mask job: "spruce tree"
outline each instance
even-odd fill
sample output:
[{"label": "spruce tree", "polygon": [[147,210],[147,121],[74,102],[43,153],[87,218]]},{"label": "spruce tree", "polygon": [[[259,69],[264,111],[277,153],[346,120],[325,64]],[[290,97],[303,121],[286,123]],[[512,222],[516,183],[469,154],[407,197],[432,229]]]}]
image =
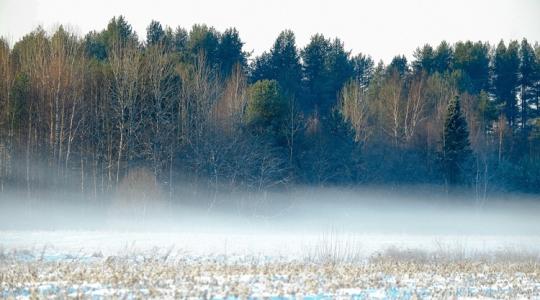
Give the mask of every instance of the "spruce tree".
[{"label": "spruce tree", "polygon": [[442,164],[443,171],[447,183],[451,185],[455,185],[463,182],[464,168],[471,152],[468,137],[469,134],[466,121],[461,112],[460,104],[460,100],[457,95],[448,105],[446,117],[444,125],[443,139]]},{"label": "spruce tree", "polygon": [[156,45],[164,41],[165,36],[165,32],[162,27],[162,26],[158,21],[152,20],[150,24],[147,28],[147,32],[146,39],[147,45],[150,46]]}]

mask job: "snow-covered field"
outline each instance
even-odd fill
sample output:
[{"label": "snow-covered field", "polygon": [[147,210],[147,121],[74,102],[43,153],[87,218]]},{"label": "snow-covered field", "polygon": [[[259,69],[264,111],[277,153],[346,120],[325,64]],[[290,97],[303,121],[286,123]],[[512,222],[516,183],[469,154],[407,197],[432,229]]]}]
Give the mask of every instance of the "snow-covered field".
[{"label": "snow-covered field", "polygon": [[355,263],[318,263],[306,261],[269,260],[263,257],[209,256],[202,258],[183,254],[151,253],[123,256],[67,256],[63,258],[37,257],[24,252],[5,255],[0,266],[2,295],[6,298],[54,297],[65,298],[170,298],[216,299],[257,298],[280,299],[288,298],[319,299],[452,299],[456,298],[540,299],[540,282],[538,265],[526,259],[512,262],[458,261],[435,262],[423,259],[382,257]]},{"label": "snow-covered field", "polygon": [[0,202],[0,298],[92,298],[245,299],[489,299],[540,299],[540,201],[532,196],[501,195],[482,205],[472,201],[420,196],[412,191],[358,191],[310,190],[252,198],[233,197],[208,209],[203,200],[197,199],[198,206],[178,205],[163,209],[130,210],[123,207],[120,213],[103,204],[93,206],[78,204],[68,199],[56,206],[41,200],[29,204],[22,201]]},{"label": "snow-covered field", "polygon": [[111,231],[0,231],[0,297],[7,298],[141,298],[245,299],[249,298],[290,299],[452,299],[482,298],[505,299],[540,299],[540,236],[434,235],[409,235],[328,233],[324,235],[291,233],[287,234],[247,234]]}]

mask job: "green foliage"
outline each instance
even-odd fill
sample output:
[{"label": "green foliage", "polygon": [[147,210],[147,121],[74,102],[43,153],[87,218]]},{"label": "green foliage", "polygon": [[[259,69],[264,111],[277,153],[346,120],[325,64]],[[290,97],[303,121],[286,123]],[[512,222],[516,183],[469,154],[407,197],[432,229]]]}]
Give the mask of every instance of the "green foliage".
[{"label": "green foliage", "polygon": [[[440,168],[449,184],[458,184],[473,176],[467,166],[470,157],[489,166],[484,176],[497,187],[537,192],[531,185],[538,185],[540,153],[539,96],[539,46],[534,51],[527,41],[500,43],[494,48],[483,42],[441,43],[437,46],[425,45],[418,49],[411,65],[404,56],[396,56],[388,66],[363,54],[352,56],[340,39],[329,39],[320,34],[314,35],[306,47],[298,51],[293,31],[282,31],[270,49],[254,59],[249,67],[240,34],[233,27],[222,32],[206,25],[195,25],[189,32],[179,26],[175,31],[154,20],[147,28],[145,44],[141,45],[129,24],[120,16],[112,19],[104,31],[88,33],[83,40],[61,28],[49,35],[41,27],[27,35],[12,48],[0,61],[5,82],[0,82],[0,107],[5,110],[0,136],[16,135],[11,141],[19,148],[28,140],[30,156],[63,164],[56,171],[71,175],[70,168],[102,184],[98,189],[109,191],[114,188],[114,173],[122,175],[134,166],[152,166],[157,182],[165,184],[189,171],[199,178],[211,176],[214,184],[225,178],[260,187],[294,181],[309,184],[345,184],[362,182],[405,183],[441,183]],[[82,178],[76,178],[77,184],[85,184]],[[504,123],[505,118],[512,124],[512,129]],[[452,98],[461,93],[462,99]]]},{"label": "green foliage", "polygon": [[121,48],[129,45],[134,46],[138,46],[139,42],[136,34],[132,29],[131,25],[127,22],[123,16],[113,17],[109,22],[106,29],[98,33],[99,32],[92,31],[85,36],[84,43],[84,47],[86,55],[97,60],[106,60],[114,48]]},{"label": "green foliage", "polygon": [[428,74],[432,74],[436,72],[443,74],[451,71],[453,58],[453,51],[450,45],[446,41],[442,41],[435,50],[431,45],[427,44],[421,48],[417,48],[413,55],[416,60],[412,63],[413,69],[417,72],[423,71]]},{"label": "green foliage", "polygon": [[432,65],[434,71],[442,74],[448,72],[452,71],[453,65],[454,53],[452,48],[446,41],[442,41],[436,49],[434,55]]},{"label": "green foliage", "polygon": [[470,41],[465,42],[459,42],[455,44],[454,57],[454,68],[462,71],[463,76],[460,82],[460,87],[462,91],[466,91],[470,94],[477,94],[482,90],[488,90],[489,86],[489,44],[480,42],[474,43]]},{"label": "green foliage", "polygon": [[405,56],[403,55],[399,55],[394,57],[389,65],[388,64],[387,70],[387,74],[390,75],[395,72],[397,72],[402,78],[409,73],[409,68],[407,60]]},{"label": "green foliage", "polygon": [[343,42],[336,37],[331,44],[326,64],[329,79],[328,80],[329,87],[328,96],[332,107],[337,103],[338,94],[343,85],[353,76],[354,69],[349,59],[350,52],[345,50]]},{"label": "green foliage", "polygon": [[232,71],[237,64],[244,68],[247,64],[247,54],[244,52],[242,50],[244,44],[241,40],[238,31],[234,28],[228,28],[221,36],[221,37],[217,52],[217,59],[220,65],[220,71],[222,76],[226,77],[231,74]]},{"label": "green foliage", "polygon": [[146,41],[147,45],[150,46],[156,45],[164,42],[165,38],[165,32],[162,27],[162,25],[158,22],[154,20],[152,20],[150,24],[147,28]]},{"label": "green foliage", "polygon": [[500,111],[504,113],[511,127],[515,124],[517,115],[517,102],[516,95],[518,84],[519,58],[518,54],[519,46],[516,41],[512,41],[507,48],[502,40],[498,45],[496,49],[493,61],[493,88],[497,103]]},{"label": "green foliage", "polygon": [[[521,86],[520,96],[521,98],[521,124],[523,129],[527,129],[530,111],[532,103],[538,104],[538,96],[537,92],[534,88],[535,85],[540,78],[538,63],[533,49],[526,39],[522,39],[519,56],[520,60],[519,72],[520,74],[519,82]],[[526,130],[523,131],[526,135]]]},{"label": "green foliage", "polygon": [[125,46],[132,43],[138,44],[138,38],[136,34],[133,30],[131,25],[127,22],[123,16],[114,17],[109,23],[105,32],[104,33],[106,37],[107,45],[110,48],[116,43],[120,44],[120,46]]},{"label": "green foliage", "polygon": [[349,53],[344,50],[343,43],[338,39],[331,40],[325,38],[320,33],[312,37],[311,41],[302,52],[303,66],[303,71],[306,83],[306,89],[305,102],[309,109],[317,108],[324,114],[328,113],[336,103],[338,93],[341,88],[354,74],[354,67],[352,63],[349,59]]},{"label": "green foliage", "polygon": [[281,88],[284,94],[292,97],[296,97],[300,94],[302,77],[302,67],[300,61],[300,57],[296,45],[295,36],[293,32],[289,30],[285,30],[280,33],[269,53],[263,53],[260,58],[256,59],[253,64],[252,69],[251,81],[253,82],[264,79],[272,80],[276,80]]},{"label": "green foliage", "polygon": [[496,121],[498,116],[498,112],[494,102],[490,100],[490,95],[486,92],[482,91],[478,96],[478,103],[477,110],[483,124],[486,125],[485,130],[490,130],[491,124]]},{"label": "green foliage", "polygon": [[293,32],[289,30],[282,31],[275,42],[273,47],[270,52],[271,56],[270,60],[275,77],[284,93],[288,95],[295,96],[299,93],[301,86],[302,73],[299,54],[296,45],[295,36]]},{"label": "green foliage", "polygon": [[253,84],[249,89],[249,98],[246,110],[247,124],[251,129],[260,134],[266,135],[280,139],[283,137],[284,131],[285,120],[287,109],[287,102],[277,81],[273,80],[261,80]]},{"label": "green foliage", "polygon": [[520,51],[519,56],[520,61],[519,72],[521,74],[520,79],[520,84],[525,86],[528,88],[532,86],[534,82],[537,78],[536,70],[537,72],[536,63],[537,63],[534,50],[527,40],[523,39],[521,43]]},{"label": "green foliage", "polygon": [[375,68],[375,64],[373,60],[370,56],[362,55],[364,54],[360,53],[354,57],[350,60],[353,66],[354,74],[354,79],[364,88],[368,87],[373,75]]},{"label": "green foliage", "polygon": [[180,27],[178,27],[175,31],[173,35],[172,47],[173,51],[178,52],[183,52],[186,50],[189,38],[189,34],[188,33],[184,28]]},{"label": "green foliage", "polygon": [[263,52],[262,54],[254,59],[250,66],[250,82],[254,82],[275,77],[273,73],[273,68],[271,64],[271,54],[268,52]]},{"label": "green foliage", "polygon": [[88,57],[96,59],[102,61],[107,58],[107,47],[106,42],[103,35],[94,31],[89,33],[85,37],[84,42],[85,52]]},{"label": "green foliage", "polygon": [[187,45],[187,49],[190,55],[190,59],[195,62],[199,55],[204,55],[207,64],[213,68],[216,68],[217,64],[217,53],[219,45],[219,41],[220,37],[218,32],[216,31],[214,27],[209,27],[203,24],[194,24],[189,34],[189,39]]},{"label": "green foliage", "polygon": [[444,126],[442,151],[441,155],[442,167],[444,175],[448,183],[452,185],[462,183],[464,178],[464,170],[466,169],[466,165],[471,153],[469,141],[469,134],[466,121],[461,112],[460,99],[457,95],[448,105]]},{"label": "green foliage", "polygon": [[413,54],[415,60],[412,65],[414,70],[418,72],[423,70],[429,74],[433,73],[434,69],[434,52],[432,47],[428,43],[421,48],[417,48]]},{"label": "green foliage", "polygon": [[311,39],[310,43],[303,49],[301,54],[303,61],[303,72],[306,79],[307,96],[306,96],[309,106],[320,106],[324,101],[327,95],[325,91],[326,87],[325,86],[327,78],[326,61],[330,46],[330,40],[324,38],[324,36],[320,34],[316,34]]},{"label": "green foliage", "polygon": [[229,28],[223,33],[218,32],[215,28],[202,24],[203,25],[195,24],[187,37],[185,31],[181,29],[177,29],[174,39],[174,48],[182,52],[185,48],[184,61],[191,63],[199,59],[199,55],[203,55],[207,65],[218,75],[225,77],[229,76],[237,63],[242,67],[247,66],[247,53],[242,50],[244,44],[240,38],[238,31],[234,28]]}]

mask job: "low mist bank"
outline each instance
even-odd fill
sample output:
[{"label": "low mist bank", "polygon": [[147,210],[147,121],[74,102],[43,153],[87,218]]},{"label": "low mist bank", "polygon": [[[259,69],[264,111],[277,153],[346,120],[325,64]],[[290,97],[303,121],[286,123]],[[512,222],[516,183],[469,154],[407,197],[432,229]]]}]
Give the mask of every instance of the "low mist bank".
[{"label": "low mist bank", "polygon": [[295,233],[319,235],[333,231],[356,234],[382,233],[387,234],[428,234],[536,235],[540,234],[540,202],[537,196],[509,193],[477,197],[472,193],[461,192],[445,193],[436,187],[411,186],[407,187],[377,187],[356,189],[318,188],[299,187],[285,191],[263,192],[237,192],[217,193],[213,191],[201,191],[183,195],[180,200],[171,201],[157,195],[115,195],[93,201],[82,200],[68,193],[42,194],[38,197],[29,198],[22,195],[3,193],[0,202],[0,230],[100,230],[182,232],[196,233],[275,234]]}]

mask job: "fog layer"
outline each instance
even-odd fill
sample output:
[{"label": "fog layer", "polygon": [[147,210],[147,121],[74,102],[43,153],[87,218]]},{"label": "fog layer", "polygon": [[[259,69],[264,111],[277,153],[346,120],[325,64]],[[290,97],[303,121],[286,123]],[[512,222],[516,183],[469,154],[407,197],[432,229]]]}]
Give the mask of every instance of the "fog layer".
[{"label": "fog layer", "polygon": [[117,196],[93,201],[82,201],[68,194],[54,195],[43,195],[38,198],[29,199],[16,194],[4,194],[0,203],[0,230],[32,229],[105,230],[145,230],[203,232],[228,231],[232,232],[269,231],[327,232],[333,230],[356,233],[431,234],[540,234],[540,201],[533,196],[514,194],[500,194],[480,198],[471,193],[446,193],[423,187],[394,188],[376,187],[362,189],[298,188],[286,191],[253,193],[231,192],[217,195],[209,192],[200,192],[173,202],[148,196],[143,200],[131,195],[129,200]]}]

